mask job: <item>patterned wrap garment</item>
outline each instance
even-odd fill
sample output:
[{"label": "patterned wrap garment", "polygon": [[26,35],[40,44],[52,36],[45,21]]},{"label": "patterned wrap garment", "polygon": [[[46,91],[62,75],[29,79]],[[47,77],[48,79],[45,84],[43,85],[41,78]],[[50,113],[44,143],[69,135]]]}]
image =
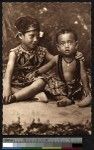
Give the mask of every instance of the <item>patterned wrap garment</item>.
[{"label": "patterned wrap garment", "polygon": [[81,98],[83,94],[83,90],[82,85],[80,81],[80,61],[78,60],[76,60],[76,65],[75,76],[73,80],[67,83],[66,82],[64,78],[64,76],[62,64],[62,58],[63,60],[62,56],[59,56],[58,54],[58,60],[57,65],[54,69],[54,72],[49,75],[49,71],[47,76],[47,73],[45,77],[46,79],[47,77],[47,83],[45,89],[47,91],[49,91],[49,93],[54,95],[55,96],[57,100],[59,100],[63,98],[63,96],[66,96],[72,100]]},{"label": "patterned wrap garment", "polygon": [[46,58],[45,59],[46,52],[46,48],[40,46],[35,49],[37,50],[33,50],[29,52],[24,49],[23,49],[21,45],[20,45],[15,48],[10,50],[10,52],[15,52],[16,56],[16,61],[13,74],[12,82],[12,86],[17,87],[24,87],[30,85],[34,80],[33,76],[31,79],[30,76],[35,70],[36,70],[42,66],[45,62]]}]

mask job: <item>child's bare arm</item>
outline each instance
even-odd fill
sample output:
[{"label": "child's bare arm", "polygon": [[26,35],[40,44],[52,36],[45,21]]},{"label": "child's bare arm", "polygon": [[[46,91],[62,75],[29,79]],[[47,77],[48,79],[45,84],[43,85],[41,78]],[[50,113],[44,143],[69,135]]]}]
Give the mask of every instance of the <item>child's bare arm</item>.
[{"label": "child's bare arm", "polygon": [[52,60],[54,56],[51,54],[46,50],[46,60],[48,61]]},{"label": "child's bare arm", "polygon": [[86,71],[85,66],[83,61],[80,61],[80,64],[81,68],[80,66],[81,79],[85,93],[86,93],[86,97],[89,93],[90,95],[90,90],[88,78]]},{"label": "child's bare arm", "polygon": [[54,56],[52,60],[43,66],[38,69],[38,73],[40,74],[45,73],[55,66],[55,65],[57,61],[57,56]]},{"label": "child's bare arm", "polygon": [[11,79],[14,67],[15,63],[16,56],[14,52],[11,52],[9,56],[9,60],[7,66],[4,79],[6,81],[7,85],[10,85],[11,81]]},{"label": "child's bare arm", "polygon": [[11,94],[11,80],[12,76],[15,63],[16,57],[15,53],[13,52],[11,52],[9,56],[9,60],[7,66],[5,74],[3,81],[3,98],[5,102],[7,102],[9,98],[9,97]]}]

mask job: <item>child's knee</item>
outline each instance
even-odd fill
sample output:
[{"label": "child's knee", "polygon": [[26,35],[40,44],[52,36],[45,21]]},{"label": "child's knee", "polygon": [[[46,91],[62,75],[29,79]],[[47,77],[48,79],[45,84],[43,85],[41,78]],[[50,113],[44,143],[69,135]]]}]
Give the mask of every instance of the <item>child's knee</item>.
[{"label": "child's knee", "polygon": [[13,94],[17,92],[23,88],[17,88],[19,87],[15,88],[17,87],[12,87],[12,92]]},{"label": "child's knee", "polygon": [[37,83],[38,87],[43,87],[47,84],[46,83],[42,78],[40,78],[36,80],[36,85]]},{"label": "child's knee", "polygon": [[40,102],[44,102],[47,103],[48,101],[48,99],[45,93],[43,92],[42,92],[38,94],[33,98],[37,99],[38,103],[40,100]]}]

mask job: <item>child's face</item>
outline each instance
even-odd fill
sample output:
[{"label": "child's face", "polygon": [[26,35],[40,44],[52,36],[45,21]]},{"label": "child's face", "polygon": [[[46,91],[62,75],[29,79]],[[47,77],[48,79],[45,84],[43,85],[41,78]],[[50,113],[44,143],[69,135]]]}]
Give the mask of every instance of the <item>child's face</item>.
[{"label": "child's face", "polygon": [[22,43],[26,46],[28,46],[26,47],[32,49],[36,47],[39,41],[39,33],[36,29],[35,31],[32,27],[28,29],[30,30],[24,34],[21,34],[20,38]]},{"label": "child's face", "polygon": [[59,34],[58,41],[57,48],[60,53],[64,55],[69,56],[76,53],[77,49],[77,41],[75,41],[74,34],[72,33],[65,33],[60,35]]}]

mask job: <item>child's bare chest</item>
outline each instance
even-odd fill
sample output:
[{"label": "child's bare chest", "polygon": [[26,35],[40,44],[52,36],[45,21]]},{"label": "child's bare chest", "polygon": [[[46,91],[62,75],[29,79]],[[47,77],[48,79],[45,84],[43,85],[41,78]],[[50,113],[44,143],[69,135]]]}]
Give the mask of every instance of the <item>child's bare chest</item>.
[{"label": "child's bare chest", "polygon": [[62,68],[64,77],[66,81],[70,81],[74,79],[76,68],[76,60],[74,60],[70,63],[66,62],[63,60],[62,61]]}]

